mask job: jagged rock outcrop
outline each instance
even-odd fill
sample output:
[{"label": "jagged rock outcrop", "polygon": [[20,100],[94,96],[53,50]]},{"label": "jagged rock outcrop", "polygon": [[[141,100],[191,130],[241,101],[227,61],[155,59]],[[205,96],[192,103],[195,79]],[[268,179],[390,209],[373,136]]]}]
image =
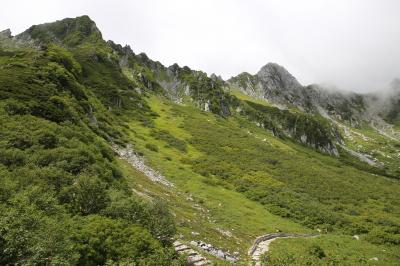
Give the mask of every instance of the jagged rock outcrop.
[{"label": "jagged rock outcrop", "polygon": [[210,77],[209,78],[205,72],[193,70],[186,66],[182,67],[176,64],[174,64],[160,71],[159,67],[152,69],[157,73],[156,77],[157,81],[164,89],[169,97],[177,103],[181,103],[186,96],[193,100],[196,105],[201,109],[205,111],[210,111],[227,118],[231,113],[230,108],[232,97],[224,91],[224,81],[215,75]]},{"label": "jagged rock outcrop", "polygon": [[[176,64],[166,67],[159,62],[149,59],[145,53],[134,55],[129,49],[110,43],[120,56],[120,65],[130,71],[135,75],[139,75],[142,82],[149,88],[154,91],[158,90],[173,101],[177,103],[183,103],[184,99],[189,100],[203,110],[212,112],[225,117],[231,114],[231,108],[230,104],[233,97],[227,93],[224,89],[225,82],[219,77],[215,75],[208,77],[206,73],[201,71],[193,70],[186,66],[182,67]],[[147,67],[141,68],[138,73],[137,64]]]},{"label": "jagged rock outcrop", "polygon": [[109,40],[108,43],[119,58],[119,64],[128,74],[136,78],[149,89],[163,94],[176,103],[183,103],[184,99],[190,101],[202,110],[212,112],[227,118],[231,113],[230,101],[234,98],[224,90],[225,83],[222,78],[215,75],[208,77],[205,72],[193,70],[186,66],[180,67],[177,63],[167,67],[157,61],[153,61],[144,53],[137,54],[136,56],[129,46],[123,47]]},{"label": "jagged rock outcrop", "polygon": [[303,102],[302,87],[300,84],[286,69],[279,65],[274,63],[269,63],[261,68],[257,75],[257,79],[263,89],[263,97],[266,99],[270,99],[275,102],[280,103],[290,102],[295,105],[296,101]]}]

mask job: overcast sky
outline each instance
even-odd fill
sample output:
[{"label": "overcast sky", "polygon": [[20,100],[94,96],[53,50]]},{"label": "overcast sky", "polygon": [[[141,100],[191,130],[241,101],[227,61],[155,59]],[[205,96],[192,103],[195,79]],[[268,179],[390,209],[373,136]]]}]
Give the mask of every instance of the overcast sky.
[{"label": "overcast sky", "polygon": [[335,86],[344,90],[369,91],[386,87],[393,78],[400,77],[400,1],[395,0],[271,0],[99,0],[2,0],[0,12],[0,30],[10,28],[15,35],[32,25],[87,14],[94,20],[106,39],[110,39],[121,44],[129,44],[136,53],[144,52],[150,57],[167,65],[175,63],[204,71],[210,74],[215,73],[227,78],[244,71],[255,73],[268,62],[275,62],[284,66],[303,84],[317,83]]}]

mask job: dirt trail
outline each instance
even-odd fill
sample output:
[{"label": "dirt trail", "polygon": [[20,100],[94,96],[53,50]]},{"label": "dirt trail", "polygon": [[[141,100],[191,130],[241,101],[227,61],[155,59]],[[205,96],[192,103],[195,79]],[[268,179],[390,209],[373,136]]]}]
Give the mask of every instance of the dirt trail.
[{"label": "dirt trail", "polygon": [[297,238],[304,237],[302,238],[312,237],[316,237],[319,235],[317,234],[301,234],[281,233],[270,233],[272,234],[268,234],[258,237],[254,242],[254,243],[250,249],[249,248],[248,254],[252,259],[253,262],[255,266],[261,266],[261,260],[260,262],[261,255],[269,251],[269,245],[275,240],[279,238]]}]

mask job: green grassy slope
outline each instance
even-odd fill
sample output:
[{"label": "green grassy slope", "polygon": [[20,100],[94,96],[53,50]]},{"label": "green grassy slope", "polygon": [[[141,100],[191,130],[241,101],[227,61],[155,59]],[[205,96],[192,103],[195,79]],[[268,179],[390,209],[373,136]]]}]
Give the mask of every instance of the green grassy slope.
[{"label": "green grassy slope", "polygon": [[[239,116],[224,119],[207,112],[200,111],[189,104],[185,106],[173,104],[168,100],[153,95],[149,100],[149,107],[159,115],[154,122],[154,127],[143,127],[140,123],[134,122],[129,125],[133,132],[131,142],[138,151],[142,152],[152,165],[166,175],[184,194],[174,199],[169,198],[171,205],[187,211],[177,215],[178,227],[187,240],[202,239],[224,248],[241,252],[242,258],[253,240],[259,235],[277,230],[288,232],[316,232],[316,228],[327,234],[324,238],[315,240],[322,246],[331,241],[330,236],[337,242],[338,249],[333,253],[349,263],[358,263],[358,260],[369,256],[383,244],[388,246],[387,253],[379,253],[379,257],[384,257],[387,262],[395,262],[398,242],[398,199],[399,185],[397,181],[384,178],[357,169],[335,158],[322,154],[288,140],[281,140]],[[348,239],[354,240],[354,245],[364,245],[370,247],[371,252],[357,251],[350,255],[345,252]],[[160,138],[152,132],[161,130],[179,140],[180,146],[174,146],[177,141]],[[193,217],[193,204],[210,211]],[[231,230],[232,238],[228,238],[214,229]],[[349,236],[360,235],[362,239],[358,242]],[[156,151],[147,149],[148,145],[157,146]],[[294,256],[299,255],[300,250],[293,249]],[[200,233],[200,236],[191,236],[192,231]],[[186,149],[179,149],[182,144]],[[186,199],[193,198],[194,202]],[[306,242],[310,240],[296,240]]]},{"label": "green grassy slope", "polygon": [[165,208],[165,204],[160,202],[145,203],[130,191],[107,140],[113,139],[117,143],[122,141],[123,123],[118,117],[118,112],[106,111],[108,107],[122,109],[122,105],[126,108],[131,104],[142,103],[143,108],[131,117],[141,117],[146,113],[145,101],[132,91],[127,99],[122,93],[115,102],[113,95],[104,94],[100,86],[118,84],[118,90],[129,90],[131,83],[114,65],[93,61],[104,70],[100,79],[89,72],[90,65],[86,63],[82,66],[69,51],[57,46],[50,45],[41,50],[20,48],[0,51],[0,211],[0,264],[5,265],[21,264],[26,265],[48,264],[53,265],[92,265],[135,262],[144,265],[181,265],[186,263],[174,251],[170,245],[175,229],[172,217]]},{"label": "green grassy slope", "polygon": [[317,238],[305,239],[281,239],[277,240],[271,244],[271,253],[263,257],[263,261],[267,264],[276,265],[398,265],[399,260],[398,251],[395,247],[374,245],[362,240],[357,240],[349,236],[341,236],[325,235]]}]

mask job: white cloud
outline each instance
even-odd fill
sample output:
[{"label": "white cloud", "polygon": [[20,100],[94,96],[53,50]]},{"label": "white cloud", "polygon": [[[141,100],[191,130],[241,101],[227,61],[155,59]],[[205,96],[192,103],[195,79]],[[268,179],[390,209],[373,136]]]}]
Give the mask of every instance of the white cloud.
[{"label": "white cloud", "polygon": [[175,62],[211,73],[215,72],[226,78],[244,71],[255,73],[260,67],[268,62],[276,62],[284,66],[304,84],[319,83],[334,85],[343,89],[366,91],[385,87],[393,78],[400,77],[400,18],[400,2],[395,0],[302,0],[271,0],[267,1],[257,0],[149,0],[145,1],[135,0],[128,1],[82,0],[57,1],[45,0],[3,0],[0,12],[0,28],[11,28],[14,33],[19,33],[31,25],[86,14],[95,20],[106,39],[110,39],[122,44],[130,44],[136,52],[145,52],[153,59],[169,65]]}]

